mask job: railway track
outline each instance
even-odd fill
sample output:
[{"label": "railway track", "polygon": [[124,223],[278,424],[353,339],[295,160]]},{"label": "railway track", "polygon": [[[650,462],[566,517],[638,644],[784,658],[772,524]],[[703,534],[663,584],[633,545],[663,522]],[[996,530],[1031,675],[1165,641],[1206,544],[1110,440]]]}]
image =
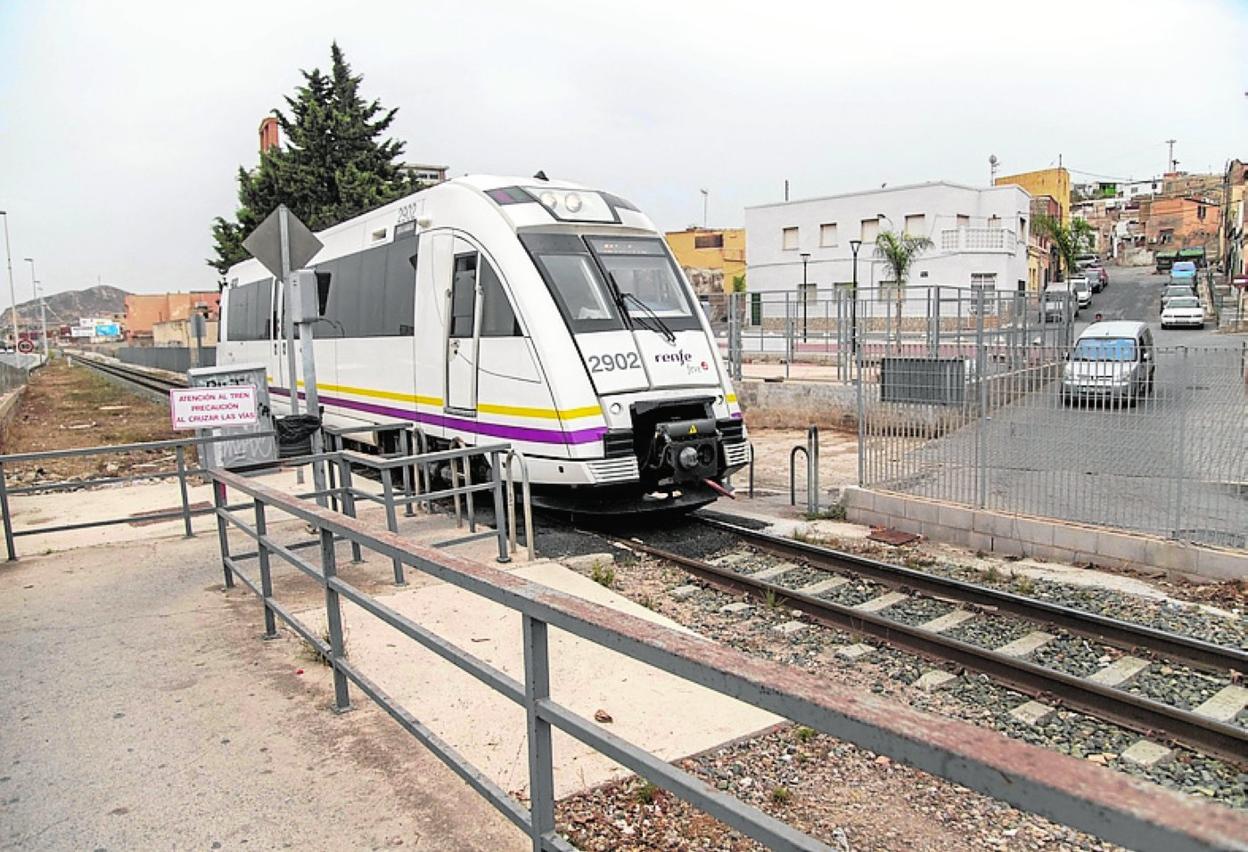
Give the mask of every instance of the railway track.
[{"label": "railway track", "polygon": [[[1248,764],[1248,728],[1202,713],[1177,707],[1125,689],[1130,681],[1153,664],[1177,662],[1238,681],[1248,670],[1248,652],[1091,613],[753,530],[710,515],[698,521],[734,536],[756,549],[788,561],[768,570],[745,574],[726,559],[719,564],[663,550],[633,539],[618,542],[624,546],[678,565],[713,588],[767,602],[782,601],[785,608],[799,610],[815,623],[865,636],[930,660],[950,662],[987,675],[1023,693],[1136,731],[1151,739],[1173,741],[1242,766]],[[1127,651],[1122,664],[1085,678],[1032,662],[1027,657],[1056,636],[1036,629],[1024,640],[990,649],[946,634],[985,613],[1010,615],[1038,628],[1055,628]],[[919,595],[954,605],[948,614],[917,625],[889,617],[890,607]],[[852,578],[867,578],[892,590],[851,607],[823,597]],[[816,569],[825,578],[793,587],[785,584],[785,574],[802,567]]]},{"label": "railway track", "polygon": [[114,383],[153,399],[163,402],[168,401],[168,391],[174,388],[187,387],[186,381],[163,375],[141,368],[81,355],[76,355],[75,359],[77,363],[90,368],[101,374]]}]

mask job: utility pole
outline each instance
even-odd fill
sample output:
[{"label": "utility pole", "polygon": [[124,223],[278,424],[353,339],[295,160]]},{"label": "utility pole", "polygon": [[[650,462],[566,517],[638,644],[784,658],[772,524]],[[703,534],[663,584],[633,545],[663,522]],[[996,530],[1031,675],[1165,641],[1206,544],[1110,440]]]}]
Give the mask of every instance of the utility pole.
[{"label": "utility pole", "polygon": [[704,206],[703,227],[705,230],[708,226],[708,209],[709,191],[706,189],[700,189],[703,199]]},{"label": "utility pole", "polygon": [[49,347],[47,334],[46,315],[46,300],[44,297],[41,281],[35,281],[34,283],[37,294],[40,300],[40,309],[42,336],[42,346],[45,364],[49,356]]},{"label": "utility pole", "polygon": [[1169,170],[1172,172],[1177,171],[1177,161],[1174,160],[1173,151],[1174,153],[1174,146],[1177,140],[1173,139],[1165,140],[1168,147],[1168,158]]},{"label": "utility pole", "polygon": [[8,228],[7,211],[0,210],[0,214],[4,219],[4,229],[6,249],[6,256],[11,302],[13,337],[13,345],[15,350],[18,342],[18,321],[17,306],[15,296],[15,288]]},{"label": "utility pole", "polygon": [[784,201],[788,202],[790,198],[789,191],[789,180],[785,178],[784,183]]}]

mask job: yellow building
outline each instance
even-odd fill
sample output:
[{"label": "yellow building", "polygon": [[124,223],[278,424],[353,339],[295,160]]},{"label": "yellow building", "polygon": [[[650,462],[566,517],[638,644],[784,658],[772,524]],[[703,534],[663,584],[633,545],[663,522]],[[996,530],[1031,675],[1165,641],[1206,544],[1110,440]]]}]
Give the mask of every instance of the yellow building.
[{"label": "yellow building", "polygon": [[1058,167],[998,177],[994,185],[1016,185],[1021,187],[1033,197],[1049,196],[1056,200],[1060,210],[1060,222],[1070,223],[1071,191],[1070,173],[1064,168]]},{"label": "yellow building", "polygon": [[724,293],[732,292],[734,277],[746,275],[745,232],[743,228],[729,229],[690,228],[686,230],[666,233],[666,240],[676,259],[699,294]]}]

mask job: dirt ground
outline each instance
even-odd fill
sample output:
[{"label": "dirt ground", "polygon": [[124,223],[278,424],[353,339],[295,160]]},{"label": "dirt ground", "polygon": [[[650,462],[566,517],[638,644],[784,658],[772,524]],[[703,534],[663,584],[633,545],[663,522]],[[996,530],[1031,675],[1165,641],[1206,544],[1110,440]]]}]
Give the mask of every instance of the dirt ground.
[{"label": "dirt ground", "polygon": [[[789,454],[794,446],[806,446],[806,430],[759,428],[750,427],[750,438],[755,452],[755,484],[757,489],[787,493],[789,478]],[[821,429],[819,435],[819,485],[824,494],[830,488],[841,488],[857,483],[857,438],[855,434],[837,430]],[[799,453],[796,460],[795,486],[800,500],[805,491],[805,458]],[[739,488],[748,487],[748,473],[743,472],[734,478],[734,484]]]},{"label": "dirt ground", "polygon": [[[67,366],[63,360],[57,360],[33,372],[12,423],[0,438],[0,452],[15,453],[161,440],[179,437],[171,428],[167,406],[124,391],[87,369]],[[81,458],[54,459],[14,466],[10,472],[15,480],[52,480],[173,470],[175,455],[171,452],[113,454]]]}]

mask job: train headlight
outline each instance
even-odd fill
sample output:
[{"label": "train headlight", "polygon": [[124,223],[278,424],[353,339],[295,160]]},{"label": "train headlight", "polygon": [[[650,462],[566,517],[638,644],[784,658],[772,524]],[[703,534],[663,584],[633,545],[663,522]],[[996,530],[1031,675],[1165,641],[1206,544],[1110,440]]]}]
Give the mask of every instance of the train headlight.
[{"label": "train headlight", "polygon": [[699,455],[697,447],[687,446],[680,450],[678,457],[678,461],[681,467],[692,470],[699,465]]},{"label": "train headlight", "polygon": [[558,206],[558,200],[554,193],[548,191],[540,193],[540,200],[543,205],[553,210]]},{"label": "train headlight", "polygon": [[620,220],[615,211],[602,194],[588,190],[576,190],[545,186],[547,187],[521,187],[529,196],[538,200],[547,211],[559,221],[618,223]]},{"label": "train headlight", "polygon": [[568,212],[572,213],[576,213],[580,211],[583,205],[581,196],[576,193],[568,193],[564,199],[564,204]]}]

